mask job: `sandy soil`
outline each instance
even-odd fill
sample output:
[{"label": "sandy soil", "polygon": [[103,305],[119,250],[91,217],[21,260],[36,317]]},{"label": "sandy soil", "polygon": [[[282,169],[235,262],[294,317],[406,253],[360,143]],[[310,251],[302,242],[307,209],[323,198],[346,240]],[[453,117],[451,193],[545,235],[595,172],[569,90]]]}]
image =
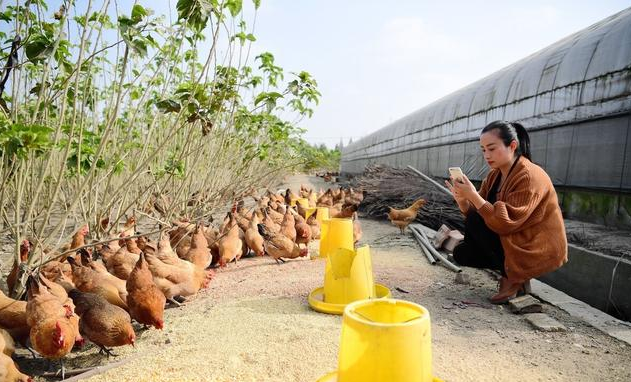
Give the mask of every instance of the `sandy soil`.
[{"label": "sandy soil", "polygon": [[[336,367],[341,317],[316,313],[307,306],[307,294],[322,283],[324,266],[323,260],[291,260],[281,266],[265,257],[244,259],[219,272],[209,288],[181,307],[167,310],[164,331],[149,330],[141,332],[136,346],[116,349],[119,357],[108,360],[93,348],[73,353],[66,363],[69,368],[130,360],[121,366],[93,377],[88,381],[296,381],[313,382]],[[485,271],[466,269],[472,280],[471,285],[456,284],[452,272],[440,266],[430,266],[411,237],[400,235],[398,229],[385,221],[362,220],[364,233],[363,244],[370,244],[376,281],[390,287],[394,297],[420,303],[431,312],[434,374],[446,381],[631,381],[631,348],[551,306],[545,305],[545,311],[570,329],[560,333],[544,333],[536,331],[520,316],[511,314],[505,307],[490,305],[486,299],[496,291],[496,281]],[[45,370],[45,361],[20,359],[20,365],[33,374]],[[287,181],[294,189],[301,183],[311,182],[320,187],[319,179],[296,176]],[[410,293],[401,293],[397,287]]]}]

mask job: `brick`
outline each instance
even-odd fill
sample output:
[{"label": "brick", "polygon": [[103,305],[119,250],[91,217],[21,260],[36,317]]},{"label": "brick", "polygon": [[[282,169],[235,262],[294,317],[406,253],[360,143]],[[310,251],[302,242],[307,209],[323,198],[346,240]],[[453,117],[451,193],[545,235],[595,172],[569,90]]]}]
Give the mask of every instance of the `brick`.
[{"label": "brick", "polygon": [[518,314],[531,313],[541,313],[543,309],[541,302],[532,296],[528,294],[510,300],[508,304],[510,309],[514,313]]},{"label": "brick", "polygon": [[567,330],[565,326],[560,323],[556,320],[543,313],[531,313],[523,315],[527,321],[531,323],[535,328],[542,331],[551,332],[558,332]]}]

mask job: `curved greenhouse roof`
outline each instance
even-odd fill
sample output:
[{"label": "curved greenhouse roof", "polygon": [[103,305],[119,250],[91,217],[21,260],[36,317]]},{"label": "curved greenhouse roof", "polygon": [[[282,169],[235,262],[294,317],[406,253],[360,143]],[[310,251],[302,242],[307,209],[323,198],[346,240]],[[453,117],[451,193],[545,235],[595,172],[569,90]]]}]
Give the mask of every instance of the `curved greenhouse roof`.
[{"label": "curved greenhouse roof", "polygon": [[[595,187],[631,189],[631,146],[628,125],[631,106],[631,8],[628,8],[570,36],[441,99],[343,148],[342,172],[361,172],[366,164],[383,163],[401,167],[410,164],[437,176],[444,176],[448,165],[460,165],[467,162],[473,178],[480,179],[486,171],[480,157],[477,141],[481,128],[491,121],[503,119],[522,122],[531,133],[533,144],[533,159],[549,172],[555,183],[584,187]],[[589,159],[608,166],[602,175],[579,168]],[[599,149],[591,150],[584,145],[593,146],[597,140]],[[576,150],[582,150],[580,155],[574,155]],[[599,153],[600,157],[588,158]]]}]

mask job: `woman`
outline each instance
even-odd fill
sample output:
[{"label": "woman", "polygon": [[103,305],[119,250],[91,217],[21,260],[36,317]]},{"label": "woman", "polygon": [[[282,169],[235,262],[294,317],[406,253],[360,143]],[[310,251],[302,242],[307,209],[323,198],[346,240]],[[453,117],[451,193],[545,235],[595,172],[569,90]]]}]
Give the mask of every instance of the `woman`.
[{"label": "woman", "polygon": [[499,270],[502,274],[498,293],[491,297],[491,302],[498,304],[505,303],[520,292],[528,292],[530,279],[557,269],[567,261],[567,242],[564,225],[555,190],[549,177],[542,168],[531,162],[529,136],[521,124],[495,120],[481,131],[480,142],[484,158],[491,168],[478,192],[466,176],[460,181],[446,182],[465,218],[465,240],[454,249],[454,258],[461,265]]}]

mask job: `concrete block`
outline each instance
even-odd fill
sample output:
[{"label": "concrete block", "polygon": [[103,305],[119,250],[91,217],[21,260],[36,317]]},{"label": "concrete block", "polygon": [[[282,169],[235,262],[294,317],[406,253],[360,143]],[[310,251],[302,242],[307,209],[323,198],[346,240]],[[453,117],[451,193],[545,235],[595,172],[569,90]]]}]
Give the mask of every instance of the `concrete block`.
[{"label": "concrete block", "polygon": [[528,294],[510,300],[508,304],[511,311],[516,314],[535,313],[541,313],[543,310],[542,304],[539,300]]},{"label": "concrete block", "polygon": [[527,321],[531,323],[536,329],[547,332],[558,332],[567,330],[565,326],[560,323],[556,320],[543,313],[530,313],[524,315]]}]

